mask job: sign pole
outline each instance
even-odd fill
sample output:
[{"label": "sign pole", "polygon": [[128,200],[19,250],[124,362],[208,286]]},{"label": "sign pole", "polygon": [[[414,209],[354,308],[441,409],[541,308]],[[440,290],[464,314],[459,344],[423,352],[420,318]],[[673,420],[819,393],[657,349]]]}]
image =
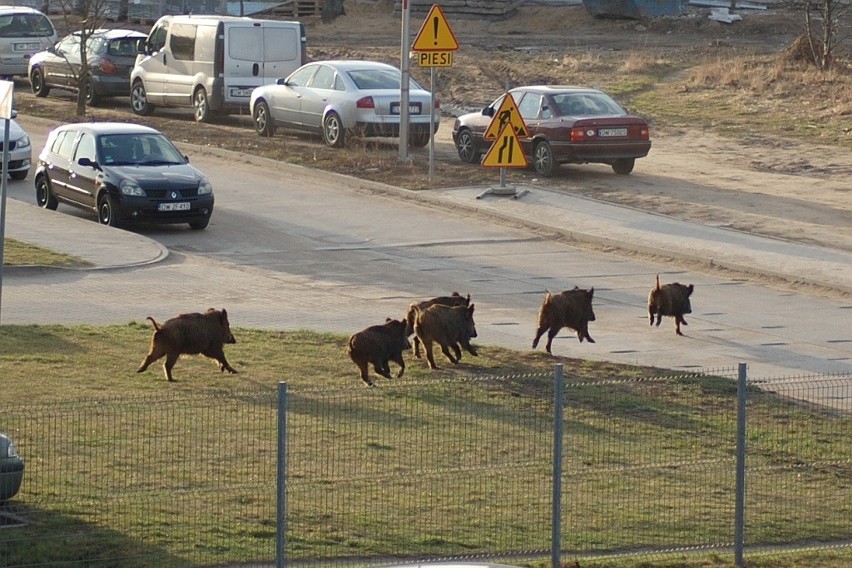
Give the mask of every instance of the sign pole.
[{"label": "sign pole", "polygon": [[7,199],[7,185],[9,161],[10,120],[16,116],[16,111],[12,110],[14,82],[3,80],[0,83],[0,118],[4,119],[4,125],[2,167],[0,186],[0,308],[2,308],[2,294],[5,239],[5,226]]},{"label": "sign pole", "polygon": [[434,139],[434,127],[433,127],[435,115],[435,91],[436,87],[435,82],[435,67],[431,67],[430,80],[431,80],[430,99],[430,115],[429,130],[430,134],[429,153],[429,183],[432,184],[435,172]]},{"label": "sign pole", "polygon": [[400,98],[399,151],[399,162],[406,162],[409,160],[408,151],[409,111],[410,91],[409,81],[410,71],[410,32],[409,28],[410,16],[410,9],[409,0],[402,0],[401,57],[400,67],[401,73]]}]

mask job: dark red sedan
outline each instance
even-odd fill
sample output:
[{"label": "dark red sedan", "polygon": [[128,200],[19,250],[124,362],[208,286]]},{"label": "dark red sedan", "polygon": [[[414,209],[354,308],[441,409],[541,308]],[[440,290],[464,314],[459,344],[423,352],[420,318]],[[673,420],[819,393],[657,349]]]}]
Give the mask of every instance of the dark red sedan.
[{"label": "dark red sedan", "polygon": [[[643,118],[630,115],[608,95],[596,89],[570,86],[525,86],[510,90],[516,106],[515,116],[521,116],[529,134],[529,138],[519,138],[528,161],[540,176],[549,177],[560,164],[604,163],[610,165],[617,174],[628,175],[634,168],[635,159],[647,156],[651,146],[648,123]],[[483,138],[497,110],[502,108],[504,94],[482,111],[462,115],[455,120],[452,134],[460,159],[468,163],[479,163],[484,152],[488,150],[492,141]]]}]

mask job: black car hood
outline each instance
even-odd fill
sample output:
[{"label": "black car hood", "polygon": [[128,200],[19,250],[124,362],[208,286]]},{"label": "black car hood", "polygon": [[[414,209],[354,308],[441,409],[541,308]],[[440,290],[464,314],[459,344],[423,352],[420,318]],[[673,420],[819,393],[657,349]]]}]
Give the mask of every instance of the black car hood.
[{"label": "black car hood", "polygon": [[197,188],[203,175],[190,164],[176,164],[174,165],[152,166],[129,165],[125,166],[107,166],[103,168],[105,173],[111,178],[118,180],[123,179],[131,179],[135,181],[144,189],[150,188],[167,189],[190,189]]}]

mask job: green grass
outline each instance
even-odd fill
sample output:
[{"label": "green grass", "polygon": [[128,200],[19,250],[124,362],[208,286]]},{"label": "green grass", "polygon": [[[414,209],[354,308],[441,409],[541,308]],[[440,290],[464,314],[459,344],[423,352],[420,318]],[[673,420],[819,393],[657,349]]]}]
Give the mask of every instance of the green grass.
[{"label": "green grass", "polygon": [[63,267],[83,267],[91,265],[87,261],[65,254],[57,252],[41,247],[6,237],[4,244],[4,253],[3,262],[4,266],[40,266]]},{"label": "green grass", "polygon": [[[309,331],[285,332],[233,329],[239,343],[226,346],[227,357],[240,375],[221,374],[206,358],[184,356],[175,367],[176,383],[166,383],[158,363],[140,375],[135,369],[146,354],[151,328],[144,322],[107,326],[0,326],[0,374],[5,384],[0,413],[27,455],[65,464],[39,479],[36,467],[20,500],[43,520],[30,528],[0,532],[0,540],[33,533],[6,558],[68,560],[68,545],[34,537],[79,534],[76,558],[143,555],[141,541],[154,540],[159,566],[197,565],[221,552],[236,561],[267,557],[274,534],[274,389],[285,380],[290,391],[289,540],[291,559],[412,553],[432,555],[539,549],[549,542],[550,389],[554,362],[564,363],[567,383],[566,444],[566,547],[581,550],[636,549],[699,538],[724,543],[731,541],[734,385],[724,378],[676,376],[659,369],[615,365],[481,346],[478,359],[467,356],[459,368],[428,371],[422,362],[409,357],[404,379],[378,379],[381,388],[366,389],[345,353],[346,337]],[[747,542],[775,543],[849,538],[852,513],[848,438],[849,418],[821,412],[754,391],[749,407],[749,461],[759,475],[749,478]],[[732,566],[731,554],[712,554],[594,561],[583,557],[582,566]],[[848,566],[852,552],[840,550],[776,555],[769,562],[749,556],[749,566]],[[668,501],[657,500],[672,487],[683,488]],[[191,513],[176,525],[174,508]],[[151,565],[146,557],[123,566]],[[45,423],[38,435],[26,430]],[[222,517],[232,506],[237,515]]]}]

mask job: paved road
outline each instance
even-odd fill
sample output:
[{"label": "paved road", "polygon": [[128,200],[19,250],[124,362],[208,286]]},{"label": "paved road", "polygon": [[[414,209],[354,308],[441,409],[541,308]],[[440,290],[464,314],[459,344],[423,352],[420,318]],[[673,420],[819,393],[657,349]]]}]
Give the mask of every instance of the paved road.
[{"label": "paved road", "polygon": [[[746,361],[752,377],[852,372],[852,300],[818,297],[764,286],[734,274],[706,271],[690,258],[715,259],[716,266],[728,263],[757,275],[764,272],[826,285],[835,290],[852,290],[852,258],[838,251],[817,249],[676,221],[535,188],[521,198],[478,196],[484,188],[410,192],[292,166],[193,148],[190,159],[211,177],[216,193],[216,211],[207,231],[195,232],[183,227],[149,228],[129,233],[97,225],[89,216],[61,205],[57,214],[32,207],[32,181],[10,182],[7,235],[74,252],[91,250],[94,261],[111,269],[78,271],[23,269],[6,270],[2,295],[2,323],[122,323],[152,315],[162,320],[179,312],[226,306],[234,326],[290,330],[304,328],[349,333],[391,317],[401,317],[410,301],[456,291],[473,295],[480,343],[529,350],[544,290],[594,287],[597,319],[589,329],[597,344],[580,343],[566,330],[553,344],[557,355],[684,369],[730,367]],[[658,328],[649,327],[644,302],[657,272],[665,280],[696,284],[686,337],[675,337],[671,319]],[[23,120],[38,149],[46,131],[44,123]],[[576,247],[565,241],[564,235],[614,248],[612,252]],[[666,252],[676,261],[653,261],[629,251]]]}]

